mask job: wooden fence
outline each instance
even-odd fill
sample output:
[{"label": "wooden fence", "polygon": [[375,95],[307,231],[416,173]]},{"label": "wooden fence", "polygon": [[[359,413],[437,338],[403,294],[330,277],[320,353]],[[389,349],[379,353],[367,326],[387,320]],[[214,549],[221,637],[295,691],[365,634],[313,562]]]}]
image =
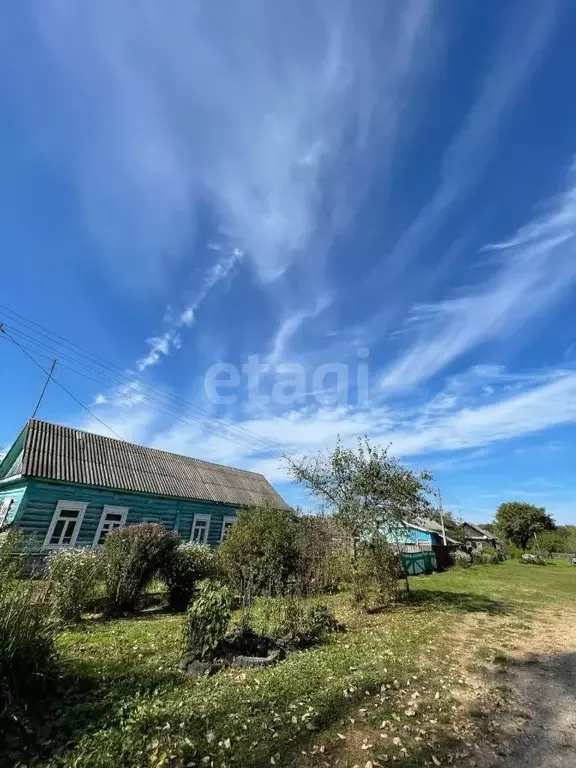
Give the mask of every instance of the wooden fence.
[{"label": "wooden fence", "polygon": [[437,570],[437,566],[435,554],[431,551],[425,551],[418,553],[402,553],[402,563],[408,575],[417,575],[431,573]]}]

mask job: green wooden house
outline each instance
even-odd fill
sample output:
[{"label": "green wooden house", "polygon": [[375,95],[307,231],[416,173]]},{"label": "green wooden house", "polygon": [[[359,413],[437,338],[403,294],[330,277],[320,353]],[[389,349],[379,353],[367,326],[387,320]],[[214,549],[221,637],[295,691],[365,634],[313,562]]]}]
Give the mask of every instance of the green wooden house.
[{"label": "green wooden house", "polygon": [[290,508],[262,475],[138,445],[38,420],[30,420],[0,464],[0,529],[15,527],[27,534],[33,534],[37,549],[44,551],[65,547],[99,547],[108,532],[120,526],[144,521],[161,523],[168,529],[177,531],[183,540],[215,545],[221,542],[235,519],[237,508],[268,503],[278,508]]}]

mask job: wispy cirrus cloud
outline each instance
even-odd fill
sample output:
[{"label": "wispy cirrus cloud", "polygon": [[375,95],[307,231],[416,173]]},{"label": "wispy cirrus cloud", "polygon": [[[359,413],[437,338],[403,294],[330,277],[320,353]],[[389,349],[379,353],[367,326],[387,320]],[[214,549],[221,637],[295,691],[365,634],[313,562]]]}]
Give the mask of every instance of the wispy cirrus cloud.
[{"label": "wispy cirrus cloud", "polygon": [[149,350],[148,354],[137,362],[137,368],[141,372],[159,363],[162,358],[170,354],[171,349],[180,349],[181,345],[180,331],[184,328],[189,328],[194,324],[197,311],[208,295],[216,285],[226,279],[245,254],[239,248],[233,248],[221,258],[208,270],[184,308],[174,316],[171,308],[167,308],[164,317],[164,322],[168,327],[164,332],[147,339]]},{"label": "wispy cirrus cloud", "polygon": [[[185,258],[199,210],[207,205],[216,210],[220,230],[246,253],[262,282],[274,280],[314,246],[317,270],[338,217],[346,217],[349,178],[343,162],[334,173],[334,158],[343,150],[351,163],[366,151],[375,111],[392,142],[406,97],[403,86],[412,79],[414,59],[426,57],[425,35],[435,31],[429,23],[434,0],[368,4],[360,10],[349,0],[285,3],[281,9],[263,0],[200,4],[174,0],[169,7],[146,1],[136,6],[127,0],[69,3],[62,0],[47,0],[32,7],[37,33],[47,52],[43,76],[53,98],[50,127],[78,187],[87,223],[116,278],[126,278],[125,262],[139,262],[138,274],[129,271],[130,283],[150,287],[161,283],[168,263]],[[329,173],[334,216],[325,216],[330,207],[323,184]]]},{"label": "wispy cirrus cloud", "polygon": [[466,295],[447,299],[434,305],[419,305],[415,310],[420,328],[417,341],[385,372],[382,382],[383,389],[404,389],[428,379],[470,349],[491,338],[513,332],[567,293],[576,274],[574,251],[576,240],[576,170],[571,168],[566,189],[555,201],[548,206],[548,211],[521,227],[509,241],[486,246],[498,257],[490,278]]},{"label": "wispy cirrus cloud", "polygon": [[421,246],[434,237],[445,221],[448,211],[462,200],[485,170],[497,146],[501,127],[521,96],[554,30],[559,17],[560,3],[555,0],[530,12],[514,16],[506,33],[496,44],[479,91],[461,127],[446,150],[441,163],[439,183],[433,195],[397,242],[390,258],[392,265],[404,269],[417,255]]},{"label": "wispy cirrus cloud", "polygon": [[[332,447],[339,436],[347,444],[353,444],[359,436],[366,434],[373,440],[390,445],[394,454],[403,457],[427,457],[425,462],[440,469],[448,469],[460,460],[452,452],[461,452],[463,465],[489,460],[485,449],[505,442],[544,432],[548,429],[576,423],[576,372],[561,369],[538,381],[534,380],[526,388],[512,392],[503,386],[487,403],[481,404],[474,398],[454,397],[449,387],[423,403],[394,408],[383,402],[370,407],[354,406],[319,406],[267,412],[259,406],[254,415],[233,419],[239,429],[232,441],[216,427],[208,433],[195,423],[178,423],[165,426],[151,418],[155,411],[143,402],[128,402],[111,412],[120,428],[122,412],[126,413],[130,431],[139,423],[144,428],[139,436],[142,441],[155,447],[191,455],[202,454],[203,458],[263,472],[272,480],[283,483],[287,478],[281,459],[282,454],[295,455]],[[253,445],[252,435],[273,436],[269,444]],[[442,453],[450,453],[447,459],[429,460],[434,453],[441,457]],[[148,422],[145,415],[149,410],[151,415]],[[510,381],[515,375],[509,372]],[[242,439],[244,429],[247,439]]]}]

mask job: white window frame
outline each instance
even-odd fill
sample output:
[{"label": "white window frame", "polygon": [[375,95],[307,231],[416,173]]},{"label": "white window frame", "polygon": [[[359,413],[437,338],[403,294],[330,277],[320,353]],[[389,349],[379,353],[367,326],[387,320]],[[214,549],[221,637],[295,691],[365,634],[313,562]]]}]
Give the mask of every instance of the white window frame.
[{"label": "white window frame", "polygon": [[220,539],[220,543],[224,542],[224,537],[227,523],[236,524],[236,516],[224,516],[222,519],[222,525]]},{"label": "white window frame", "polygon": [[106,517],[108,513],[121,515],[122,519],[117,527],[123,527],[126,523],[127,516],[129,511],[128,507],[117,506],[113,505],[105,505],[103,508],[99,523],[93,541],[92,547],[97,548],[102,545],[98,543],[103,529],[106,522]]},{"label": "white window frame", "polygon": [[[195,514],[193,519],[190,538],[190,543],[200,543],[206,545],[208,544],[209,534],[210,530],[211,516],[210,514]],[[207,523],[205,527],[206,534],[205,535],[205,541],[195,541],[194,537],[194,533],[196,528],[196,523],[201,521],[205,521]]]},{"label": "white window frame", "polygon": [[[88,503],[86,502],[59,500],[54,513],[43,544],[42,549],[51,549],[72,548],[75,546],[82,524]],[[50,544],[53,533],[59,519],[62,510],[70,510],[79,512],[75,528],[74,533],[69,544],[62,545]]]}]

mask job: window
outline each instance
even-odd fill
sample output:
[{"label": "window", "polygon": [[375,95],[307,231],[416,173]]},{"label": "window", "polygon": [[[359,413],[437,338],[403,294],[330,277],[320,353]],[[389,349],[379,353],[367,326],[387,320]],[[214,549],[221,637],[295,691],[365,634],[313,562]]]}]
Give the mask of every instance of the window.
[{"label": "window", "polygon": [[74,547],[78,536],[87,505],[87,502],[59,501],[47,533],[43,548]]},{"label": "window", "polygon": [[7,521],[9,512],[13,503],[13,499],[9,498],[5,498],[0,504],[0,528],[2,528]]},{"label": "window", "polygon": [[231,516],[227,516],[223,518],[222,525],[221,537],[220,542],[224,541],[228,535],[236,521],[236,518]]},{"label": "window", "polygon": [[190,542],[204,544],[208,544],[208,536],[210,524],[210,515],[195,515],[194,517]]},{"label": "window", "polygon": [[125,524],[127,515],[129,510],[125,507],[110,506],[106,505],[103,509],[102,515],[94,538],[93,547],[98,547],[103,545],[106,536],[109,532],[121,527]]}]

